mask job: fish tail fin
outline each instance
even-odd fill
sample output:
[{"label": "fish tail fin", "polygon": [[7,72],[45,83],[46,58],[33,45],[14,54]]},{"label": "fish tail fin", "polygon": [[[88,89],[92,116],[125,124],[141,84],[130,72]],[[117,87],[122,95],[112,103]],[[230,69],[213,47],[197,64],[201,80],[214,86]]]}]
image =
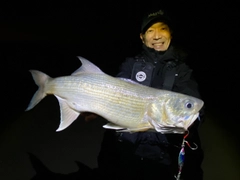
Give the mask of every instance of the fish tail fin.
[{"label": "fish tail fin", "polygon": [[44,73],[36,70],[30,70],[30,71],[35,82],[38,87],[38,89],[33,96],[26,110],[24,111],[27,111],[33,108],[34,107],[47,95],[44,90],[45,88],[45,84],[49,79],[50,77]]}]

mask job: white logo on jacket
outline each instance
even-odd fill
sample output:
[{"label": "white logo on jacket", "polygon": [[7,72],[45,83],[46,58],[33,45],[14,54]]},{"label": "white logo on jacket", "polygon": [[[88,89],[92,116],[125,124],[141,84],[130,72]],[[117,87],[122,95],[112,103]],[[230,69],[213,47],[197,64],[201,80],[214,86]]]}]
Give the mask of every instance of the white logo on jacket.
[{"label": "white logo on jacket", "polygon": [[137,76],[135,76],[137,81],[139,82],[143,82],[146,78],[147,76],[145,72],[141,71],[140,71],[135,75]]}]

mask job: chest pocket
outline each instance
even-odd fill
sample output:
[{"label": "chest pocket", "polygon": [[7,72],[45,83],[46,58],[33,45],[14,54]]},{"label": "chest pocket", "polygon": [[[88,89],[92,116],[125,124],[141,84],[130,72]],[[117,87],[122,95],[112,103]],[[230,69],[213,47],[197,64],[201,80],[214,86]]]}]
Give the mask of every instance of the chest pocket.
[{"label": "chest pocket", "polygon": [[152,63],[148,62],[136,61],[134,64],[132,73],[131,78],[133,80],[139,83],[147,86],[151,86],[151,82],[154,68],[154,65]]}]

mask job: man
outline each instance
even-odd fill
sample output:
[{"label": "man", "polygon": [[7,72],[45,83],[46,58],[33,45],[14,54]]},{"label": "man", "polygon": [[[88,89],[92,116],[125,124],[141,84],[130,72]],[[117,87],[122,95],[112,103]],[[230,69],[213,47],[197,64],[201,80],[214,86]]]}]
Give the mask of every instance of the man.
[{"label": "man", "polygon": [[[184,135],[180,134],[162,134],[158,132],[117,133],[113,130],[106,130],[104,135],[100,152],[98,157],[99,169],[102,176],[106,179],[156,179],[171,180],[176,179],[178,172],[178,157],[183,139]],[[142,23],[140,37],[143,44],[143,51],[135,57],[129,58],[121,65],[120,70],[117,76],[130,79],[142,84],[156,88],[170,90],[200,98],[197,84],[192,76],[192,70],[183,62],[187,57],[184,52],[172,45],[172,22],[163,10],[158,10],[146,14]],[[183,169],[181,175],[181,179],[188,180],[203,180],[203,173],[201,167],[201,163],[203,158],[203,154],[197,130],[199,121],[197,120],[189,129],[189,135],[187,140],[192,146],[197,145],[198,147],[195,151],[188,146],[185,147],[185,159]]]}]

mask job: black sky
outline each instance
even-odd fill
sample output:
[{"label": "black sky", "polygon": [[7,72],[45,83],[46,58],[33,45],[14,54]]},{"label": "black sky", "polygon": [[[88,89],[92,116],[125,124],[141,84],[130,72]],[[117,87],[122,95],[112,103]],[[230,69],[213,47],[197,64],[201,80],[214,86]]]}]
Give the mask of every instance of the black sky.
[{"label": "black sky", "polygon": [[[192,67],[198,80],[204,96],[206,96],[206,101],[212,102],[207,97],[211,97],[214,101],[218,101],[220,95],[222,100],[226,101],[233,98],[236,92],[236,84],[239,80],[239,76],[237,72],[237,60],[239,57],[238,43],[239,38],[238,31],[239,27],[238,12],[235,5],[226,2],[210,1],[206,2],[202,1],[148,1],[148,3],[140,3],[134,0],[117,2],[111,1],[88,1],[83,3],[79,1],[67,2],[42,2],[34,1],[2,2],[0,14],[0,38],[1,48],[0,52],[2,65],[7,72],[6,84],[12,85],[12,81],[20,88],[24,83],[26,85],[33,84],[28,70],[36,68],[43,71],[52,76],[68,75],[80,66],[80,63],[75,56],[82,56],[88,59],[97,65],[105,72],[111,75],[115,75],[121,62],[128,56],[132,56],[139,52],[141,46],[141,42],[139,38],[139,30],[142,12],[147,8],[154,6],[163,7],[168,10],[172,18],[176,25],[172,40],[187,48],[194,58],[189,63]],[[13,94],[16,94],[15,89],[4,89],[11,99]],[[19,102],[23,101],[23,96],[19,97]],[[231,109],[236,107],[227,107]]]}]

